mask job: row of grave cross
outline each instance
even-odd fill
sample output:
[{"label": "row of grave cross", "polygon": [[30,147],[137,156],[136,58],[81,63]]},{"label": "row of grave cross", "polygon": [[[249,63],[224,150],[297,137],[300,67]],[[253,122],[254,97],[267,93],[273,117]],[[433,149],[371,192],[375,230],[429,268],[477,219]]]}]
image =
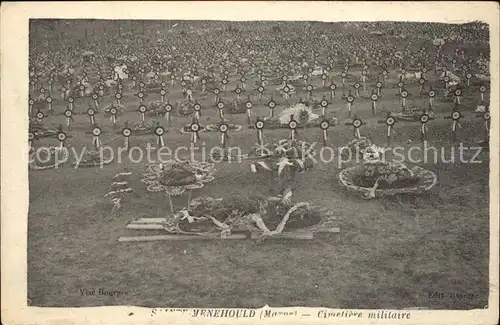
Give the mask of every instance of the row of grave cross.
[{"label": "row of grave cross", "polygon": [[[359,83],[354,83],[355,92],[353,96],[351,89],[346,97],[347,109],[350,117],[354,101],[359,94]],[[381,95],[381,90],[383,86],[382,82],[378,81],[376,85],[376,90],[372,90],[370,98],[372,102],[372,113],[376,112],[376,103]],[[399,89],[399,95],[401,99],[401,105],[403,112],[406,108],[406,102],[409,95],[408,91],[404,87],[404,83],[401,79],[397,85]],[[123,84],[117,83],[117,91],[115,95],[116,102],[119,106],[123,97]],[[139,99],[142,105],[147,95],[144,88],[145,84],[141,81],[140,90],[136,95]],[[431,87],[428,93],[429,99],[429,108],[433,107],[436,94],[435,90]],[[462,89],[458,88],[454,90],[454,101],[461,103],[462,93]],[[213,90],[215,103],[219,108],[221,102],[219,88]],[[99,98],[103,96],[97,93],[93,93],[91,97],[94,103],[95,109],[99,109]],[[162,81],[160,92],[162,102],[164,102],[168,91],[165,89],[166,83]],[[329,87],[330,89],[330,100],[334,100],[337,87],[333,82]],[[53,98],[50,95],[44,98],[48,106],[48,110],[52,111]],[[71,96],[67,97],[68,105],[68,109],[73,111],[75,99]],[[482,84],[479,89],[481,101],[484,101],[484,94],[487,88]],[[262,85],[257,88],[259,99],[260,100],[265,89]],[[35,103],[34,99],[29,99],[29,111],[30,117],[32,112],[32,108]],[[239,101],[242,90],[238,85],[235,91],[237,94],[237,100]],[[191,89],[186,90],[187,99],[193,101]],[[286,83],[283,89],[287,98],[290,89]],[[307,89],[310,98],[314,87],[308,84]],[[275,102],[271,99],[268,105],[271,110],[274,110]],[[85,87],[80,84],[81,95],[82,101],[84,96],[83,93]],[[252,103],[248,101],[245,105],[247,109],[251,109]],[[420,79],[421,88],[426,81],[425,79]],[[104,84],[99,85],[100,90],[104,90]],[[44,93],[45,91],[42,87],[41,92]],[[63,93],[67,90],[63,87]],[[167,106],[167,112],[169,111]]]},{"label": "row of grave cross", "polygon": [[[456,141],[456,133],[457,127],[461,127],[460,119],[464,116],[455,108],[449,116],[443,118],[452,120],[452,142]],[[435,118],[430,116],[426,111],[418,118],[421,125],[421,141],[427,141],[427,123]],[[389,112],[386,119],[377,123],[385,123],[387,127],[386,136],[387,144],[390,144],[392,136],[392,130],[397,120]],[[197,119],[193,119],[193,121],[188,128],[188,132],[192,132],[191,141],[195,145],[200,138],[199,133],[202,128]],[[345,124],[353,127],[355,138],[361,138],[360,128],[367,123],[363,121],[359,117],[355,116],[352,121]],[[220,144],[224,149],[227,145],[229,126],[226,122],[219,123],[218,130],[221,134]],[[163,137],[166,131],[158,122],[154,128],[153,132],[157,137],[157,145],[159,148],[164,147],[165,143]],[[263,144],[263,131],[265,128],[265,120],[258,118],[253,127],[257,130],[257,140],[260,146]],[[298,134],[299,123],[292,113],[288,126],[291,132],[290,139],[295,140]],[[93,145],[97,150],[100,146],[100,137],[103,132],[101,128],[93,123],[93,130],[89,133],[93,135]],[[322,136],[323,144],[327,146],[328,132],[330,125],[330,121],[326,119],[321,121],[319,126],[322,131]],[[129,139],[133,132],[126,121],[125,127],[120,131],[125,140],[125,148],[128,150],[130,146]],[[482,114],[477,116],[483,118],[485,123],[485,131],[486,139],[489,139],[489,129],[490,113],[486,111]],[[68,135],[62,130],[62,126],[59,126],[56,136],[60,143],[60,147],[63,147]],[[29,134],[29,145],[31,147],[36,137],[35,133],[30,131]],[[37,118],[43,118],[41,115]]]}]

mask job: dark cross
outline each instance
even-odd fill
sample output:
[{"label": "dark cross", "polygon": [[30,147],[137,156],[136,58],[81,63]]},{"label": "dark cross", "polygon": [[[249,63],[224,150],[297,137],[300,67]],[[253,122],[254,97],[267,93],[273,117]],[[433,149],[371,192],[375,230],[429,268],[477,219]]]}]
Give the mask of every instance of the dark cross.
[{"label": "dark cross", "polygon": [[223,111],[224,107],[224,105],[223,101],[219,101],[217,104],[217,107],[219,112],[219,116],[221,120],[225,120]]},{"label": "dark cross", "polygon": [[292,113],[290,116],[290,120],[288,124],[289,129],[290,127],[291,133],[291,140],[295,140],[296,134],[297,136],[297,132],[296,130],[298,126],[298,122],[294,119],[294,115]]},{"label": "dark cross", "polygon": [[48,105],[48,109],[51,114],[52,110],[52,104],[53,100],[51,96],[49,94],[49,96],[45,98],[45,102],[46,101]]},{"label": "dark cross", "polygon": [[146,105],[142,104],[141,104],[138,109],[138,112],[140,112],[141,120],[141,122],[144,122],[145,120],[145,114],[147,110],[147,109]]},{"label": "dark cross", "polygon": [[199,136],[200,126],[197,121],[193,121],[190,125],[190,132],[192,133],[191,142],[195,145],[200,138]]},{"label": "dark cross", "polygon": [[70,127],[71,121],[73,121],[72,112],[72,110],[68,109],[66,110],[65,110],[64,114],[66,118],[67,126],[68,130]]},{"label": "dark cross", "polygon": [[402,78],[398,83],[397,85],[399,89],[399,90],[400,95],[402,91],[404,86],[404,81],[403,83]]},{"label": "dark cross", "polygon": [[382,121],[378,121],[379,124],[384,123],[382,124],[386,124],[387,128],[387,129],[386,137],[387,141],[388,146],[391,142],[392,129],[396,122],[396,119],[393,117],[391,112],[388,112],[387,115],[386,119]]},{"label": "dark cross", "polygon": [[141,105],[144,101],[145,95],[145,92],[144,94],[141,90],[137,95],[137,96],[140,100]]},{"label": "dark cross", "polygon": [[433,109],[434,99],[434,98],[436,94],[432,87],[431,88],[428,95],[429,95],[429,106],[432,110]]},{"label": "dark cross", "polygon": [[262,84],[261,86],[259,86],[257,90],[258,90],[259,94],[258,97],[259,101],[261,101],[263,93],[265,89]]},{"label": "dark cross", "polygon": [[345,87],[346,82],[347,74],[344,70],[341,74],[342,80],[342,86]]},{"label": "dark cross", "polygon": [[489,133],[490,127],[490,120],[491,118],[490,113],[487,109],[484,113],[476,115],[477,117],[481,117],[484,119],[485,137],[486,140],[484,141],[489,141],[490,131]]},{"label": "dark cross", "polygon": [[62,131],[62,126],[59,126],[57,135],[56,136],[60,143],[59,147],[62,148],[64,147],[64,143],[67,138],[67,137],[66,133]]},{"label": "dark cross", "polygon": [[486,87],[483,85],[481,85],[479,89],[482,103],[484,100],[484,94],[486,91]]},{"label": "dark cross", "polygon": [[116,126],[117,116],[117,114],[118,112],[116,107],[111,107],[109,113],[110,111],[110,120],[113,124],[113,126]]},{"label": "dark cross", "polygon": [[122,92],[121,94],[121,92],[117,92],[115,95],[116,101],[117,101],[117,105],[121,105]]},{"label": "dark cross", "polygon": [[163,127],[159,125],[159,122],[156,122],[156,126],[154,130],[155,135],[157,136],[157,146],[160,148],[164,147],[165,144],[164,143],[163,134],[164,136],[165,131]]},{"label": "dark cross", "polygon": [[100,146],[100,136],[102,132],[102,131],[98,126],[94,124],[94,128],[92,129],[93,139],[93,145],[94,145],[96,150],[98,150]]},{"label": "dark cross", "polygon": [[426,113],[428,112],[424,112],[420,117],[419,119],[421,123],[421,140],[424,144],[427,140],[427,124],[432,118]]},{"label": "dark cross", "polygon": [[354,101],[354,97],[349,90],[349,93],[347,97],[347,104],[348,114],[349,118],[351,116],[352,106]]},{"label": "dark cross", "polygon": [[457,88],[454,93],[455,97],[455,102],[457,105],[461,104],[462,90],[459,88]]},{"label": "dark cross", "polygon": [[381,96],[381,89],[383,84],[381,84],[383,83],[379,81],[381,80],[377,81],[376,85],[377,91],[377,96]]},{"label": "dark cross", "polygon": [[404,113],[406,109],[406,100],[409,95],[407,90],[403,89],[400,94],[401,98],[402,112]]},{"label": "dark cross", "polygon": [[335,97],[335,91],[337,87],[336,84],[332,83],[330,85],[330,99],[333,101]]},{"label": "dark cross", "polygon": [[245,104],[247,116],[247,122],[250,126],[251,122],[252,110],[253,105],[250,99],[250,95],[249,94],[247,102]]},{"label": "dark cross", "polygon": [[325,119],[320,123],[320,127],[322,130],[323,145],[326,146],[327,144],[328,133],[328,129],[330,125],[330,122],[326,119]]},{"label": "dark cross", "polygon": [[93,93],[92,96],[92,98],[94,102],[95,109],[98,110],[99,108],[99,101],[98,103],[99,95],[97,93]]},{"label": "dark cross", "polygon": [[195,120],[199,120],[201,116],[201,105],[196,101],[194,105],[194,116]]},{"label": "dark cross", "polygon": [[90,105],[89,103],[89,108],[87,110],[87,114],[89,117],[89,121],[91,125],[97,124],[95,122],[95,111]]},{"label": "dark cross", "polygon": [[323,88],[326,87],[326,81],[328,78],[327,74],[323,73],[321,76],[323,87]]},{"label": "dark cross", "polygon": [[161,98],[161,102],[165,102],[165,97],[167,92],[165,88],[162,88],[160,91]]},{"label": "dark cross", "polygon": [[377,94],[378,93],[372,92],[371,96],[372,104],[372,115],[376,116],[375,115],[376,109],[376,103],[379,98]]},{"label": "dark cross", "polygon": [[28,134],[28,138],[29,148],[31,149],[33,145],[33,143],[37,138],[36,134],[32,131],[30,130]]},{"label": "dark cross", "polygon": [[29,104],[29,117],[33,116],[32,115],[32,111],[34,103],[34,101],[31,97],[28,102]]},{"label": "dark cross", "polygon": [[362,74],[363,89],[366,93],[366,82],[367,70],[363,70],[362,73]]},{"label": "dark cross", "polygon": [[165,113],[165,118],[167,121],[167,125],[170,126],[171,126],[171,122],[170,113],[171,112],[173,108],[171,104],[168,101],[165,107],[166,112]]},{"label": "dark cross", "polygon": [[312,96],[313,89],[314,89],[312,84],[308,84],[306,88],[308,92],[308,97],[311,98]]},{"label": "dark cross", "polygon": [[255,123],[255,127],[257,130],[257,138],[259,146],[262,146],[263,144],[263,137],[264,121],[259,118],[257,118],[257,120]]},{"label": "dark cross", "polygon": [[241,99],[240,98],[240,95],[242,91],[242,90],[239,86],[239,84],[235,90],[237,100]]},{"label": "dark cross", "polygon": [[222,148],[226,148],[226,143],[229,137],[228,137],[227,133],[229,128],[227,124],[225,123],[221,123],[219,126],[219,132],[221,133],[221,137],[220,141],[221,145]]},{"label": "dark cross", "polygon": [[352,122],[345,123],[345,125],[349,125],[353,126],[354,132],[354,137],[358,139],[362,136],[360,136],[360,132],[359,130],[361,126],[367,124],[364,122],[359,118],[355,115],[353,120],[352,121]]},{"label": "dark cross", "polygon": [[222,84],[222,88],[225,93],[226,91],[228,81],[225,77],[224,80],[223,78],[221,82]]},{"label": "dark cross", "polygon": [[328,106],[329,103],[328,102],[325,97],[324,95],[323,97],[320,104],[322,108],[322,116],[325,116],[326,114],[326,110]]},{"label": "dark cross", "polygon": [[217,88],[216,87],[213,91],[214,95],[215,95],[214,100],[214,101],[216,105],[219,100],[219,98],[220,90]]},{"label": "dark cross", "polygon": [[446,119],[452,119],[452,137],[451,141],[454,143],[456,140],[456,132],[457,126],[461,129],[460,118],[463,117],[456,107],[455,107],[450,116],[447,116],[443,118]]},{"label": "dark cross", "polygon": [[268,104],[268,106],[270,110],[270,117],[274,117],[274,110],[276,106],[276,102],[274,101],[272,97],[271,98],[271,99]]}]

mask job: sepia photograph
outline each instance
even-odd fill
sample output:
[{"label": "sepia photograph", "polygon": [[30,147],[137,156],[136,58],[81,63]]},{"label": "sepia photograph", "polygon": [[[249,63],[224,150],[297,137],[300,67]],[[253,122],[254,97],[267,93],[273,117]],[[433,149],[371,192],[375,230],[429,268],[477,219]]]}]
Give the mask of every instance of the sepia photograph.
[{"label": "sepia photograph", "polygon": [[[21,149],[28,163],[17,167],[27,172],[26,307],[51,308],[130,306],[149,308],[151,316],[164,312],[160,307],[190,314],[190,318],[265,318],[298,316],[293,307],[321,308],[300,318],[331,321],[342,319],[409,321],[411,311],[463,311],[491,309],[491,269],[492,222],[491,191],[492,160],[499,148],[492,145],[492,115],[498,119],[498,103],[492,101],[494,79],[491,34],[493,26],[482,20],[451,22],[386,20],[244,19],[170,19],[167,12],[164,19],[29,17],[26,42],[27,62],[23,62],[21,94],[17,103],[28,128],[20,130],[27,141]],[[269,306],[281,311],[255,312]]]}]

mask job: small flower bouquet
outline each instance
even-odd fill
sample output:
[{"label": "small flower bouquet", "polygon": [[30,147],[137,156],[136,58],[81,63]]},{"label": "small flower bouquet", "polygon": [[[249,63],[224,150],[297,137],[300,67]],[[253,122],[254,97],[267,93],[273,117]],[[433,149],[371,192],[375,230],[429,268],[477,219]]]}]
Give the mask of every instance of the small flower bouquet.
[{"label": "small flower bouquet", "polygon": [[226,124],[228,127],[228,131],[240,131],[243,127],[242,125],[230,123],[225,122],[225,121],[220,120],[217,122],[212,124],[208,124],[206,127],[206,131],[209,132],[219,132],[219,128],[221,124]]},{"label": "small flower bouquet", "polygon": [[114,111],[116,112],[116,116],[119,116],[123,114],[125,110],[125,106],[121,104],[113,103],[106,105],[103,109],[105,116],[109,116],[108,117],[112,115],[112,111]]},{"label": "small flower bouquet", "polygon": [[311,158],[315,153],[308,142],[297,140],[284,139],[273,144],[271,150],[262,146],[254,146],[250,151],[247,159],[254,160],[250,166],[253,173],[257,172],[259,170],[278,171],[278,178],[285,174],[287,179],[293,179],[296,173],[312,169],[313,165],[313,159]]}]

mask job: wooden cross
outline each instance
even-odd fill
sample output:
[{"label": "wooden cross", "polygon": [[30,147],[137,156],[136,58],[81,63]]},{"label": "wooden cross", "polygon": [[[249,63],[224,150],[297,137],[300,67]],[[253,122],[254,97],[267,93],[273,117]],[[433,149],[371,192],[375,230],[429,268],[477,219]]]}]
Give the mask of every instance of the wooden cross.
[{"label": "wooden cross", "polygon": [[296,134],[297,136],[297,132],[296,130],[298,126],[298,122],[294,119],[294,114],[291,114],[290,116],[290,120],[288,124],[288,128],[289,127],[291,131],[291,135],[290,138],[291,140],[295,140]]},{"label": "wooden cross", "polygon": [[252,109],[253,105],[250,99],[250,95],[249,94],[247,102],[245,104],[247,116],[247,122],[249,126],[251,123]]},{"label": "wooden cross", "polygon": [[388,112],[387,115],[386,119],[382,121],[378,121],[379,124],[383,123],[387,125],[387,130],[386,134],[387,144],[389,145],[391,142],[392,129],[396,122],[396,119],[393,117],[391,112]]},{"label": "wooden cross", "polygon": [[141,122],[144,122],[145,120],[145,114],[147,110],[147,109],[146,105],[142,104],[141,104],[138,109],[138,111],[140,114],[140,118]]},{"label": "wooden cross", "polygon": [[328,129],[330,125],[330,122],[326,119],[324,119],[320,124],[320,128],[322,129],[322,133],[323,145],[325,146],[327,145],[328,133]]},{"label": "wooden cross", "polygon": [[156,126],[154,130],[155,135],[156,133],[157,139],[157,146],[160,148],[164,147],[164,141],[163,136],[165,132],[165,130],[161,125],[160,127],[159,122],[156,122]]},{"label": "wooden cross", "polygon": [[272,97],[271,98],[271,99],[269,103],[268,102],[268,106],[270,110],[270,117],[274,117],[274,110],[276,106],[276,102],[274,101]]},{"label": "wooden cross", "polygon": [[352,122],[345,123],[345,125],[349,125],[353,126],[354,133],[354,137],[358,139],[361,138],[359,129],[360,129],[361,126],[367,124],[364,122],[359,118],[355,115],[353,120],[352,121]]},{"label": "wooden cross", "polygon": [[89,117],[89,121],[91,125],[97,124],[95,122],[95,111],[92,107],[91,108],[89,103],[89,108],[87,110],[87,114]]},{"label": "wooden cross", "polygon": [[452,137],[451,141],[454,142],[456,141],[456,133],[457,125],[460,129],[462,127],[460,123],[460,118],[463,117],[456,107],[455,107],[450,116],[447,116],[443,118],[446,119],[452,119]]},{"label": "wooden cross", "polygon": [[255,123],[255,127],[257,130],[257,138],[259,146],[262,146],[263,144],[263,137],[264,121],[259,118],[257,118],[257,120]]},{"label": "wooden cross", "polygon": [[347,97],[347,102],[348,116],[350,117],[351,115],[352,107],[354,100],[354,95],[353,97],[350,90],[349,93]]}]

